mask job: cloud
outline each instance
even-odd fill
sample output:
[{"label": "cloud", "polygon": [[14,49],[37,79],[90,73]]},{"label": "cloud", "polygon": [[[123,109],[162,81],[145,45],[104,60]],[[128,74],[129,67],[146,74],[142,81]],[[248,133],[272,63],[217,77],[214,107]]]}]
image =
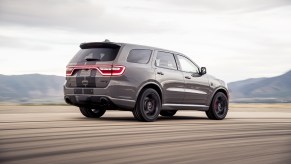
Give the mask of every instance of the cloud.
[{"label": "cloud", "polygon": [[43,1],[35,0],[0,0],[0,24],[5,25],[20,25],[36,27],[48,27],[66,30],[73,30],[86,33],[92,32],[99,33],[126,33],[149,32],[160,32],[166,30],[161,27],[151,25],[146,19],[121,15],[120,11],[116,11],[107,10],[108,8],[100,1],[93,1],[84,0],[80,1],[76,0],[47,0]]},{"label": "cloud", "polygon": [[51,49],[51,46],[49,46],[45,43],[42,43],[37,40],[24,38],[17,37],[13,37],[0,35],[0,48],[11,49],[19,49],[33,51],[46,51]]},{"label": "cloud", "polygon": [[84,33],[106,33],[110,34],[115,33],[121,34],[156,33],[156,34],[174,30],[173,29],[172,24],[167,24],[167,20],[172,18],[171,16],[160,19],[156,17],[163,14],[181,14],[189,12],[192,13],[205,14],[214,14],[218,12],[243,12],[264,10],[290,5],[291,1],[285,0],[227,0],[182,0],[178,1],[174,0],[154,0],[150,1],[142,0],[138,1],[134,0],[121,1],[111,0],[103,1],[99,0],[95,1],[85,0],[46,0],[42,1],[36,0],[0,0],[0,25],[4,26],[17,25],[32,27],[54,28],[64,30],[76,31]]},{"label": "cloud", "polygon": [[159,2],[167,3],[176,7],[180,7],[183,9],[192,9],[192,11],[203,11],[224,12],[247,12],[256,11],[267,10],[276,8],[288,5],[291,5],[291,1],[287,0],[178,0],[180,1],[174,0],[160,0]]},{"label": "cloud", "polygon": [[208,72],[221,78],[230,81],[252,77],[277,75],[290,69],[291,51],[291,17],[291,1],[283,0],[164,0],[108,0],[104,1],[98,0],[46,0],[42,1],[34,0],[0,0],[0,54],[10,54],[19,60],[18,66],[23,61],[27,63],[41,63],[44,56],[48,65],[40,64],[37,70],[31,64],[27,64],[23,67],[10,68],[10,63],[16,61],[5,56],[0,56],[0,70],[8,74],[35,73],[46,73],[63,75],[63,69],[67,62],[78,49],[81,42],[102,41],[106,38],[115,41],[134,43],[174,50],[186,54],[201,66],[207,66]]}]

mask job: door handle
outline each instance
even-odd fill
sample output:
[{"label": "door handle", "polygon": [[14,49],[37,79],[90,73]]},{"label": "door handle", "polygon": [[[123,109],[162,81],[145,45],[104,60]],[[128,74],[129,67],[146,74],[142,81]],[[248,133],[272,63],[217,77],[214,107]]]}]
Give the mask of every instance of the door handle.
[{"label": "door handle", "polygon": [[165,75],[164,74],[163,72],[157,72],[157,74],[161,75]]},{"label": "door handle", "polygon": [[191,77],[187,76],[184,77],[187,79],[191,79]]}]

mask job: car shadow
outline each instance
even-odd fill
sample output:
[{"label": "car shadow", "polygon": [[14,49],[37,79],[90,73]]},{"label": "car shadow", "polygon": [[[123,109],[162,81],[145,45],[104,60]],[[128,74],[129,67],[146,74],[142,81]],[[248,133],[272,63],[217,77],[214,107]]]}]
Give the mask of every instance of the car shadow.
[{"label": "car shadow", "polygon": [[[103,116],[105,117],[97,118],[93,118],[79,117],[74,119],[76,119],[86,121],[92,120],[105,121],[109,121],[126,122],[137,122],[137,120],[132,116],[133,117],[128,116],[124,117],[125,116],[117,117]],[[179,116],[167,117],[159,116],[159,118],[155,121],[165,121],[182,120],[208,120],[208,118],[204,117],[187,116]]]},{"label": "car shadow", "polygon": [[165,117],[161,116],[157,119],[159,120],[163,120],[161,121],[168,120],[207,120],[207,118],[205,117],[189,116],[179,116]]}]

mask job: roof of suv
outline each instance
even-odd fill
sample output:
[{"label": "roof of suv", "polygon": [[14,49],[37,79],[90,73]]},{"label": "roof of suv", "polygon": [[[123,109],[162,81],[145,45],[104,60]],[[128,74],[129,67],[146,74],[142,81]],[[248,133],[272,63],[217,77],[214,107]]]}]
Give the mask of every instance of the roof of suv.
[{"label": "roof of suv", "polygon": [[132,48],[133,49],[138,47],[139,48],[152,49],[171,52],[178,54],[183,54],[175,51],[174,51],[160,48],[148,46],[140,45],[137,44],[123,43],[118,42],[120,43],[115,42],[105,41],[103,42],[88,42],[82,43],[80,44],[80,48],[88,48],[94,46],[106,46],[114,48],[116,47],[123,46],[127,46]]}]

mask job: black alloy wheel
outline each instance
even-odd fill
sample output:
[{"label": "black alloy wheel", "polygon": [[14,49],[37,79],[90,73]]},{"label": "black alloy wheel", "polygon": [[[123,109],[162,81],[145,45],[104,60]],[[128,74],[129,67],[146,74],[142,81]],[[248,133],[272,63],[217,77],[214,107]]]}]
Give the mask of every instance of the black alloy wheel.
[{"label": "black alloy wheel", "polygon": [[156,90],[155,90],[151,88],[146,88],[148,89],[143,90],[138,99],[136,105],[135,109],[133,110],[133,114],[136,119],[140,121],[147,121],[145,122],[155,121],[158,117],[160,113],[161,107],[161,102],[160,97]]},{"label": "black alloy wheel", "polygon": [[213,98],[211,105],[208,111],[206,111],[206,115],[207,115],[209,119],[220,120],[224,119],[226,117],[228,110],[228,99],[224,93],[220,92],[217,92]]}]

